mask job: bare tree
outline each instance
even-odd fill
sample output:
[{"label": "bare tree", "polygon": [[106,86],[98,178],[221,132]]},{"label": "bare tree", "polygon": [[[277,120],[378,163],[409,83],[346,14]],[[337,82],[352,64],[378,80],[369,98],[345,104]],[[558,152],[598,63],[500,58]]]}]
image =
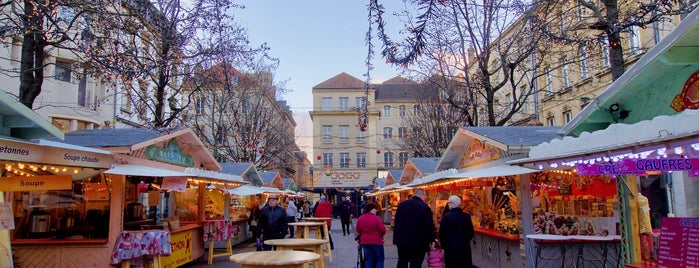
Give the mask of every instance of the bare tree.
[{"label": "bare tree", "polygon": [[281,87],[273,83],[273,78],[268,68],[258,68],[255,72],[242,73],[227,62],[222,62],[198,73],[202,75],[186,81],[186,86],[195,88],[193,96],[195,104],[190,126],[197,132],[201,139],[219,161],[224,162],[251,162],[260,170],[278,170],[283,173],[288,161],[293,161],[293,152],[298,150],[295,145],[293,133],[293,126],[288,126],[291,116],[287,110],[279,106],[275,98]]},{"label": "bare tree", "polygon": [[122,29],[118,31],[107,31],[101,36],[94,36],[93,43],[98,44],[85,52],[94,59],[92,67],[100,68],[108,71],[119,79],[127,89],[126,93],[137,108],[141,119],[154,128],[173,127],[177,123],[181,113],[190,105],[192,91],[183,91],[183,80],[193,76],[197,67],[221,58],[234,59],[240,62],[251,61],[256,53],[268,50],[265,45],[250,49],[245,29],[236,25],[233,19],[231,10],[240,7],[227,0],[165,1],[130,0],[121,2],[127,11],[104,22],[104,27],[110,29]]},{"label": "bare tree", "polygon": [[[536,72],[540,60],[536,56],[542,48],[539,44],[540,36],[531,31],[527,16],[522,16],[530,7],[519,1],[411,1],[426,12],[419,16],[415,27],[410,21],[406,22],[410,31],[415,35],[407,40],[408,48],[418,51],[411,54],[397,49],[397,45],[382,37],[384,47],[383,54],[388,61],[398,64],[411,64],[424,76],[436,75],[453,82],[437,83],[439,91],[446,94],[446,101],[459,110],[459,114],[465,116],[465,125],[471,126],[484,125],[503,125],[513,120],[531,100],[538,90],[534,81],[541,74]],[[377,10],[381,9],[376,0],[371,0]],[[381,24],[384,20],[376,15],[375,22]],[[384,36],[383,27],[378,27],[380,36]]]},{"label": "bare tree", "polygon": [[546,0],[538,3],[532,14],[532,23],[534,30],[543,33],[547,38],[547,42],[551,44],[568,45],[591,50],[598,47],[606,51],[613,80],[619,78],[625,71],[626,61],[622,44],[622,32],[632,36],[639,34],[637,29],[669,22],[680,17],[679,15],[687,14],[696,8],[699,2],[695,1],[678,1],[656,0],[637,2],[610,0],[591,1],[587,0]]},{"label": "bare tree", "polygon": [[401,150],[407,152],[414,157],[440,157],[448,146],[453,136],[460,126],[464,125],[466,117],[462,111],[451,105],[446,99],[446,94],[434,94],[434,92],[440,92],[440,87],[436,85],[442,82],[440,78],[434,77],[424,84],[421,94],[415,94],[416,99],[416,103],[412,112],[408,113],[404,116],[401,128],[405,136],[400,139],[400,143]]},{"label": "bare tree", "polygon": [[[29,108],[33,108],[34,102],[41,92],[44,80],[46,76],[45,71],[47,67],[56,63],[47,60],[52,51],[58,51],[77,61],[84,60],[82,52],[85,48],[85,33],[101,34],[93,19],[115,11],[114,1],[104,1],[100,0],[90,1],[25,0],[21,1],[5,0],[0,3],[0,43],[6,47],[21,44],[21,52],[18,59],[13,58],[7,59],[14,64],[18,63],[19,70],[10,65],[0,70],[6,76],[19,78],[19,101]],[[60,66],[64,68],[76,68],[77,66]]]}]

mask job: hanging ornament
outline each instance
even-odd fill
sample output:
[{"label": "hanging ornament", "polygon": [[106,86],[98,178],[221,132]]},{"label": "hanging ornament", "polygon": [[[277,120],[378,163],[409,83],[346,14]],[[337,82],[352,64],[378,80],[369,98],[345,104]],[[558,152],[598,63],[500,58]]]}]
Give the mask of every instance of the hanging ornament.
[{"label": "hanging ornament", "polygon": [[317,156],[316,158],[317,160],[321,160],[321,156]]},{"label": "hanging ornament", "polygon": [[381,152],[378,148],[376,151],[377,154],[380,154]]}]

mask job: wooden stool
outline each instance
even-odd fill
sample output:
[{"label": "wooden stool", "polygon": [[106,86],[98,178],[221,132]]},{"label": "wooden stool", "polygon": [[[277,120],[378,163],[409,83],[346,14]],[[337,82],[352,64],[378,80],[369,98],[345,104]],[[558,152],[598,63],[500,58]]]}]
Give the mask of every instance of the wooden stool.
[{"label": "wooden stool", "polygon": [[[233,254],[231,242],[230,238],[226,240],[226,251],[221,253],[214,254],[214,242],[216,241],[210,240],[209,242],[208,263],[209,265],[212,264],[213,260],[214,257],[227,256],[229,256]],[[157,266],[155,267],[159,267],[161,266]]]}]

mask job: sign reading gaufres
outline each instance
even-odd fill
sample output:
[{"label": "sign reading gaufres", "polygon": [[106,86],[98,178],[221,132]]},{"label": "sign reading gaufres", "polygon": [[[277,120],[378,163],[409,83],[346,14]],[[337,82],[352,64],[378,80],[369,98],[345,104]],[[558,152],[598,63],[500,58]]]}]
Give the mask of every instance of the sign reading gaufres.
[{"label": "sign reading gaufres", "polygon": [[699,158],[662,158],[658,159],[624,159],[617,162],[600,164],[577,164],[576,166],[578,175],[617,175],[634,174],[641,175],[655,171],[688,171],[690,175],[695,176],[699,175]]},{"label": "sign reading gaufres", "polygon": [[109,168],[113,161],[112,157],[107,154],[103,154],[87,151],[76,150],[58,147],[40,145],[31,143],[0,139],[0,160],[4,160],[33,163],[83,167],[100,168]]}]

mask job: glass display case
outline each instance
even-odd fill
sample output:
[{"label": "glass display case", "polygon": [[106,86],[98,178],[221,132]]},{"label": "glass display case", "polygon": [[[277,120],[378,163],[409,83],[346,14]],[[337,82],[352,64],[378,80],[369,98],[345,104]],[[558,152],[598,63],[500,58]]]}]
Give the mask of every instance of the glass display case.
[{"label": "glass display case", "polygon": [[253,206],[256,205],[255,200],[260,198],[256,196],[244,196],[232,195],[229,210],[230,215],[230,219],[234,221],[242,220],[247,221],[250,212]]}]

